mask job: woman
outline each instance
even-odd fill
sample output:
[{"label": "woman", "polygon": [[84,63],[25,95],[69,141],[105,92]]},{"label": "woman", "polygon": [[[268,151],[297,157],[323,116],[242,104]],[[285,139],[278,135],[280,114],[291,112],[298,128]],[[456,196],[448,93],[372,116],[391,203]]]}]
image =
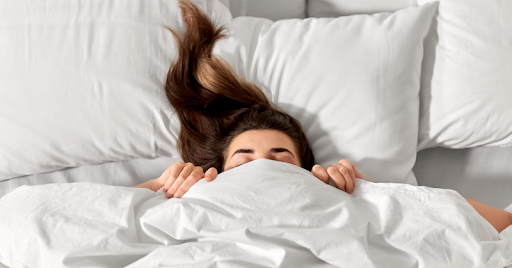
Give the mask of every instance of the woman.
[{"label": "woman", "polygon": [[[344,159],[325,168],[315,164],[312,150],[299,122],[272,104],[258,87],[238,77],[229,64],[211,53],[216,41],[224,37],[224,27],[216,27],[206,14],[188,0],[181,0],[180,4],[183,19],[187,30],[183,38],[179,37],[173,30],[169,29],[176,38],[178,47],[178,58],[169,71],[165,88],[168,100],[175,109],[180,121],[181,128],[178,141],[178,150],[183,160],[188,163],[179,162],[172,165],[158,178],[136,186],[157,191],[162,187],[168,198],[182,196],[194,184],[203,177],[208,181],[214,180],[218,173],[234,168],[250,161],[262,158],[286,162],[310,170],[313,175],[326,183],[331,179],[339,189],[351,194],[354,190],[355,178],[363,178],[351,162]],[[466,198],[476,211],[488,221],[500,232],[512,224],[512,213],[485,205]]]}]

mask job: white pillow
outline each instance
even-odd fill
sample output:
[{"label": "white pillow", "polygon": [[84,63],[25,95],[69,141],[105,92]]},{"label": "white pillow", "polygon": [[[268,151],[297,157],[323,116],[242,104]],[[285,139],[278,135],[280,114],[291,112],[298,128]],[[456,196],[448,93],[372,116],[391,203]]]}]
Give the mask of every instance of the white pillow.
[{"label": "white pillow", "polygon": [[421,102],[418,150],[431,147],[466,148],[480,146],[512,146],[512,1],[491,1],[441,0],[439,4],[439,14],[436,21],[437,25],[427,37],[424,71],[422,78]]},{"label": "white pillow", "polygon": [[[178,157],[175,147],[179,123],[166,99],[163,87],[169,67],[175,54],[175,39],[166,27],[182,30],[181,11],[177,5],[177,0],[133,1],[97,0],[82,1],[78,0],[31,0],[25,1],[5,0],[0,3],[0,180],[61,169],[68,167],[134,158],[154,158],[158,156]],[[226,22],[232,19],[229,10],[216,0],[195,0],[198,5]]]},{"label": "white pillow", "polygon": [[229,7],[231,14],[233,18],[241,16],[245,16],[247,11],[247,1],[245,0],[229,0]]},{"label": "white pillow", "polygon": [[263,89],[272,101],[301,122],[315,154],[316,161],[324,167],[345,158],[354,162],[364,176],[372,181],[389,181],[417,184],[412,169],[415,162],[418,126],[420,70],[423,53],[423,42],[437,5],[433,3],[418,7],[411,7],[392,14],[358,15],[333,19],[316,19],[272,21],[259,18],[242,17],[233,19],[229,27],[231,31],[229,39],[220,41],[215,51],[233,65],[238,72]]},{"label": "white pillow", "polygon": [[229,9],[230,7],[230,0],[217,0]]},{"label": "white pillow", "polygon": [[277,20],[295,18],[306,18],[306,0],[230,0],[230,4],[233,17],[244,16],[248,16],[266,18],[272,20]]},{"label": "white pillow", "polygon": [[334,17],[358,14],[370,14],[382,12],[393,12],[408,7],[416,5],[416,0],[313,0],[307,2],[307,11],[308,17]]}]

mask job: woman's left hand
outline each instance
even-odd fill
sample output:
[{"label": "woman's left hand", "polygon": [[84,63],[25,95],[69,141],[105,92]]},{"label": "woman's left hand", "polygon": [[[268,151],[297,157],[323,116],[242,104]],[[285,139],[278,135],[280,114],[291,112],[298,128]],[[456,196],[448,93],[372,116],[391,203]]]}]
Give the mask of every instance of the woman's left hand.
[{"label": "woman's left hand", "polygon": [[326,183],[329,183],[329,178],[331,178],[340,190],[345,191],[350,194],[354,191],[356,178],[364,179],[362,175],[358,172],[354,165],[349,161],[345,159],[341,159],[338,163],[333,163],[328,167],[324,169],[318,164],[313,167],[311,173],[316,177]]}]

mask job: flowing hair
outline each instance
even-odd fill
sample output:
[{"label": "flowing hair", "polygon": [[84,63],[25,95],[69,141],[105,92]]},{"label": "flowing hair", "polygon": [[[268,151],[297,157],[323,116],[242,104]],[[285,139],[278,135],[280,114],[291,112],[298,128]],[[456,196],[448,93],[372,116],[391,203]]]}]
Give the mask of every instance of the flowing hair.
[{"label": "flowing hair", "polygon": [[189,0],[180,0],[179,4],[186,30],[183,37],[179,37],[174,30],[170,29],[177,42],[178,54],[168,73],[165,88],[167,99],[174,108],[179,119],[181,127],[177,143],[178,151],[183,161],[190,162],[206,171],[209,167],[215,167],[219,172],[223,172],[223,166],[226,159],[228,146],[234,138],[245,131],[265,129],[281,131],[291,138],[299,154],[301,166],[310,171],[314,164],[314,157],[310,144],[305,135],[299,122],[272,104],[257,86],[239,77],[227,62],[212,53],[215,42],[227,36],[223,33],[226,27],[217,27],[204,12]]}]

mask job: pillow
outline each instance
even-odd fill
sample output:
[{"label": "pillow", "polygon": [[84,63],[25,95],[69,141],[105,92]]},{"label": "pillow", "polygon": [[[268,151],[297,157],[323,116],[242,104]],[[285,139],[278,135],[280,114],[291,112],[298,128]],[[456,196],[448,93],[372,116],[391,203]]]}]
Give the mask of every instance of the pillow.
[{"label": "pillow", "polygon": [[[0,142],[0,180],[75,166],[135,158],[178,157],[175,147],[179,123],[166,99],[163,87],[168,70],[175,53],[175,39],[167,28],[182,29],[181,12],[175,0],[137,1],[92,0],[88,1],[72,0],[23,1],[8,0],[0,2],[0,128],[2,132]],[[196,0],[197,5],[227,22],[232,18],[228,9],[215,0]]]},{"label": "pillow", "polygon": [[416,0],[314,0],[312,1],[308,1],[307,10],[308,17],[334,17],[358,14],[370,14],[382,12],[393,12],[408,7],[416,5]]},{"label": "pillow", "polygon": [[244,16],[248,16],[266,18],[272,20],[277,20],[295,18],[306,18],[306,0],[230,0],[230,4],[233,17]]},{"label": "pillow", "polygon": [[223,4],[223,5],[229,9],[230,7],[230,0],[218,0],[219,2]]},{"label": "pillow", "polygon": [[235,17],[244,16],[246,15],[247,7],[247,2],[244,0],[229,0],[229,7],[231,14],[233,18]]},{"label": "pillow", "polygon": [[274,22],[260,18],[241,17],[233,19],[229,26],[229,39],[220,41],[214,51],[225,59],[241,74],[261,88],[274,103],[300,121],[308,138],[312,145],[316,161],[324,167],[345,158],[352,161],[366,178],[374,181],[416,183],[412,168],[415,162],[418,126],[420,75],[423,53],[423,42],[437,5],[432,3],[417,7],[411,7],[392,14],[359,15],[327,19],[286,20]]},{"label": "pillow", "polygon": [[512,146],[512,15],[512,1],[483,1],[442,0],[439,4],[439,12],[433,29],[427,38],[424,69],[422,80],[418,150],[437,146],[457,149],[481,146]]}]

